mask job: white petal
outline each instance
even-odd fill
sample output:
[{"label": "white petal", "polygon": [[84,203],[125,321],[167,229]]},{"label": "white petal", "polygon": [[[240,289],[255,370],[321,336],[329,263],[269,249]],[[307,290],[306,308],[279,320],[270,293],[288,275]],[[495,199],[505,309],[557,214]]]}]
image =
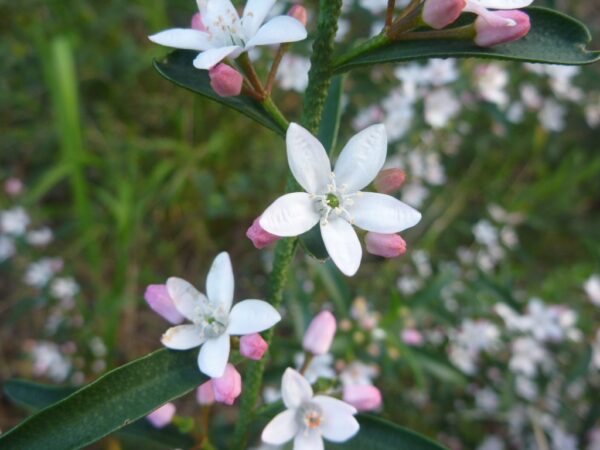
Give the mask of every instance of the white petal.
[{"label": "white petal", "polygon": [[330,411],[336,414],[340,414],[353,415],[357,413],[357,409],[353,406],[343,401],[333,397],[322,395],[317,395],[312,399],[322,407],[324,412]]},{"label": "white petal", "polygon": [[313,391],[311,386],[307,380],[298,372],[291,368],[287,368],[282,378],[282,383],[281,392],[285,406],[289,409],[297,409],[302,403],[311,399],[313,395]]},{"label": "white petal", "polygon": [[478,4],[486,8],[497,9],[502,9],[509,10],[523,8],[528,6],[533,3],[533,0],[468,0],[469,3],[473,2]]},{"label": "white petal", "polygon": [[362,249],[357,234],[349,223],[345,220],[341,218],[332,218],[326,225],[321,224],[320,227],[323,241],[328,252],[333,261],[343,274],[349,276],[353,276],[359,268],[362,255]]},{"label": "white petal", "polygon": [[324,445],[323,440],[320,434],[317,430],[307,430],[301,432],[297,434],[294,440],[294,450],[324,450]]},{"label": "white petal", "polygon": [[215,339],[209,339],[201,347],[198,357],[199,370],[212,378],[218,378],[223,375],[228,361],[230,350],[230,336],[225,333],[224,334]]},{"label": "white petal", "polygon": [[248,0],[244,9],[242,17],[242,26],[244,33],[247,38],[253,37],[256,33],[260,26],[264,21],[268,13],[276,1],[277,0]]},{"label": "white petal", "polygon": [[232,307],[229,317],[229,324],[227,330],[227,334],[238,335],[243,335],[261,332],[271,327],[281,320],[281,316],[273,306],[266,302],[261,300],[243,300]]},{"label": "white petal", "polygon": [[296,419],[296,411],[294,410],[288,409],[275,416],[267,425],[264,429],[261,436],[262,439],[265,443],[273,445],[280,445],[292,439],[298,430],[298,423]]},{"label": "white petal", "polygon": [[209,29],[215,29],[224,25],[239,25],[240,19],[236,9],[233,5],[230,0],[198,0],[197,2],[199,10],[201,14],[203,24]]},{"label": "white petal", "polygon": [[387,150],[387,137],[385,128],[383,124],[377,124],[369,127],[352,137],[348,142],[342,151],[336,163],[334,170],[336,181],[338,187],[344,187],[349,192],[356,192],[368,185],[377,175],[385,162]]},{"label": "white petal", "polygon": [[209,271],[206,282],[206,290],[208,298],[211,303],[222,307],[225,312],[229,312],[233,300],[234,288],[234,280],[232,267],[230,258],[227,252],[221,252],[214,260]]},{"label": "white petal", "polygon": [[198,309],[207,304],[207,300],[205,296],[196,290],[196,288],[186,281],[180,278],[174,277],[170,277],[166,283],[168,293],[179,313],[189,320],[194,321],[198,312]]},{"label": "white petal", "polygon": [[235,52],[242,48],[238,46],[228,46],[226,47],[209,49],[198,54],[198,56],[194,59],[193,64],[195,68],[200,69],[208,70],[210,69],[225,58]]},{"label": "white petal", "polygon": [[324,416],[320,428],[320,430],[324,438],[333,442],[343,442],[349,439],[357,433],[360,427],[358,421],[350,414],[345,413],[339,410],[333,411],[324,411]]},{"label": "white petal", "polygon": [[299,125],[291,123],[288,128],[286,135],[286,141],[288,161],[291,171],[298,183],[310,194],[321,194],[327,192],[327,186],[330,182],[331,168],[330,162],[326,152],[323,146],[318,139],[305,129]]},{"label": "white petal", "polygon": [[165,347],[176,350],[185,350],[196,347],[202,344],[204,341],[202,337],[202,330],[200,326],[189,324],[181,325],[169,328],[162,336],[161,341]]},{"label": "white petal", "polygon": [[354,197],[354,204],[349,210],[355,225],[365,230],[380,233],[397,233],[415,225],[421,220],[421,213],[410,206],[391,196],[378,193],[364,192]]},{"label": "white petal", "polygon": [[212,48],[209,41],[209,35],[205,32],[192,29],[168,29],[150,36],[148,37],[151,41],[164,46],[175,48],[202,51]]},{"label": "white petal", "polygon": [[272,19],[259,28],[255,35],[246,44],[246,48],[262,45],[268,45],[292,42],[301,41],[307,37],[307,32],[305,27],[297,20],[289,16],[277,16]]},{"label": "white petal", "polygon": [[297,236],[309,230],[319,221],[320,215],[315,208],[315,200],[310,198],[309,194],[300,192],[287,194],[279,198],[268,207],[262,215],[259,221],[261,227],[270,233],[280,237]]}]

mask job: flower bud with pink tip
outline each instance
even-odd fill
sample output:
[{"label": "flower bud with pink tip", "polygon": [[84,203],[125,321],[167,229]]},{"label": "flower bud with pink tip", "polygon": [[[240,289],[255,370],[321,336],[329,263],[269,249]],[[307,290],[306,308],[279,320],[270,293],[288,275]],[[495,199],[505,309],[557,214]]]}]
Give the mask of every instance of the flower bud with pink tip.
[{"label": "flower bud with pink tip", "polygon": [[366,248],[369,253],[386,258],[395,258],[406,253],[406,243],[402,237],[397,234],[387,234],[371,232],[367,232],[365,239]]},{"label": "flower bud with pink tip", "polygon": [[382,398],[380,390],[376,387],[371,385],[352,385],[344,387],[343,393],[343,401],[355,407],[359,411],[371,411],[379,409],[382,403]]},{"label": "flower bud with pink tip", "polygon": [[305,7],[299,4],[294,4],[290,9],[287,14],[287,15],[292,17],[299,21],[302,25],[306,26],[307,25],[308,17],[307,11]]},{"label": "flower bud with pink tip", "polygon": [[262,338],[260,334],[256,333],[248,335],[242,336],[240,339],[240,353],[244,356],[250,359],[256,360],[260,360],[268,349],[268,343]]},{"label": "flower bud with pink tip", "polygon": [[322,355],[328,353],[333,341],[337,327],[336,320],[332,313],[326,310],[324,310],[317,315],[311,322],[304,336],[303,343],[303,349],[315,355]]},{"label": "flower bud with pink tip", "polygon": [[199,405],[207,406],[213,404],[215,401],[215,396],[214,392],[212,379],[200,385],[197,389],[196,394],[196,398]]},{"label": "flower bud with pink tip", "polygon": [[254,221],[252,225],[247,229],[246,235],[252,242],[257,249],[261,249],[277,241],[281,238],[270,233],[263,229],[259,221],[261,217],[257,217]]},{"label": "flower bud with pink tip", "polygon": [[381,193],[388,194],[397,191],[404,183],[406,179],[406,174],[404,170],[396,168],[391,168],[389,169],[385,169],[379,172],[373,183],[376,190]]},{"label": "flower bud with pink tip", "polygon": [[191,28],[196,30],[199,31],[205,32],[206,28],[202,20],[202,17],[200,12],[196,12],[192,17],[191,22]]},{"label": "flower bud with pink tip", "polygon": [[212,384],[215,400],[218,402],[223,403],[228,405],[232,405],[237,397],[241,394],[242,388],[242,382],[240,374],[232,364],[228,363],[222,377],[212,379]]},{"label": "flower bud with pink tip", "polygon": [[[529,33],[531,27],[530,18],[526,13],[516,10],[510,10],[506,11],[494,11],[484,16],[480,16],[476,19],[475,24],[476,35],[475,42],[478,46],[485,47],[489,47],[514,41],[520,39]],[[490,20],[490,16],[495,16],[496,20]]]},{"label": "flower bud with pink tip", "polygon": [[210,84],[213,89],[219,96],[224,97],[238,96],[241,92],[243,83],[243,78],[242,74],[227,64],[220,63],[210,69],[209,70]]},{"label": "flower bud with pink tip", "polygon": [[171,403],[167,403],[162,406],[151,413],[147,417],[148,421],[156,428],[162,428],[168,425],[172,420],[176,410],[175,404]]},{"label": "flower bud with pink tip", "polygon": [[176,308],[174,303],[169,294],[166,285],[161,284],[159,285],[149,285],[145,292],[144,297],[151,309],[171,323],[174,324],[180,324],[185,319]]},{"label": "flower bud with pink tip", "polygon": [[466,0],[425,0],[422,13],[422,19],[426,24],[435,29],[441,29],[456,21],[468,3]]}]

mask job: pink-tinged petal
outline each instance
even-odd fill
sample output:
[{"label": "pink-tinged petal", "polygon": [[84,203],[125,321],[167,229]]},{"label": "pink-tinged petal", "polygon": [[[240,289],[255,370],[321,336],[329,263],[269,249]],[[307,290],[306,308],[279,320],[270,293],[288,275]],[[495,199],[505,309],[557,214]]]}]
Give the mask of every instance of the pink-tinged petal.
[{"label": "pink-tinged petal", "polygon": [[313,395],[313,391],[311,386],[307,380],[298,372],[291,368],[287,368],[282,378],[282,384],[281,391],[284,404],[289,409],[297,409],[302,403],[311,399]]},{"label": "pink-tinged petal", "polygon": [[322,355],[328,353],[334,338],[337,326],[336,319],[330,311],[324,310],[317,315],[311,322],[307,330],[304,335],[303,342],[303,349],[315,355]]},{"label": "pink-tinged petal", "polygon": [[425,0],[423,7],[422,18],[425,23],[435,29],[441,29],[454,22],[460,15],[468,2],[465,0]]},{"label": "pink-tinged petal", "polygon": [[297,124],[291,123],[287,130],[286,137],[287,156],[290,169],[295,178],[302,187],[310,194],[322,194],[328,191],[327,186],[330,182],[331,168],[330,162],[326,152],[320,141],[304,128]]},{"label": "pink-tinged petal", "polygon": [[242,393],[242,383],[241,376],[232,364],[227,364],[224,373],[221,377],[212,379],[212,386],[214,393],[215,401],[229,405],[232,405],[237,397]]},{"label": "pink-tinged petal", "polygon": [[[531,27],[529,16],[523,12],[516,10],[514,11],[495,11],[485,16],[479,16],[475,22],[476,35],[475,42],[478,46],[487,47],[498,45],[518,40],[527,35]],[[492,15],[500,20],[509,20],[513,22],[509,25],[496,21],[489,21]]]},{"label": "pink-tinged petal", "polygon": [[246,37],[250,37],[254,36],[264,21],[272,7],[275,4],[276,0],[248,0],[244,9],[242,16],[242,28]]},{"label": "pink-tinged petal", "polygon": [[150,36],[148,38],[153,42],[165,46],[173,48],[192,50],[203,51],[210,49],[209,35],[205,32],[200,31],[193,29],[168,29]]},{"label": "pink-tinged petal", "polygon": [[208,70],[220,62],[227,57],[241,50],[241,47],[237,46],[228,46],[226,47],[214,48],[206,50],[198,54],[196,58],[194,59],[193,64],[195,68],[204,70]]},{"label": "pink-tinged petal", "polygon": [[381,170],[374,181],[374,186],[377,191],[381,193],[388,194],[396,191],[400,189],[404,183],[406,179],[406,174],[403,169],[393,168]]},{"label": "pink-tinged petal", "polygon": [[288,15],[294,18],[299,21],[302,25],[306,27],[308,20],[308,14],[306,8],[300,4],[294,4],[290,9],[287,14]]},{"label": "pink-tinged petal", "polygon": [[194,321],[195,318],[199,309],[206,305],[207,301],[206,297],[198,291],[188,281],[175,277],[170,277],[167,281],[166,285],[168,293],[174,304],[178,312],[190,321]]},{"label": "pink-tinged petal", "polygon": [[262,338],[260,334],[256,333],[240,337],[240,353],[247,358],[254,360],[261,360],[268,348],[268,343]]},{"label": "pink-tinged petal", "polygon": [[417,224],[421,218],[421,213],[410,206],[391,196],[383,194],[367,192],[364,192],[354,198],[354,205],[351,207],[350,212],[355,225],[367,231],[390,234],[400,232]]},{"label": "pink-tinged petal", "polygon": [[297,20],[289,16],[277,16],[272,19],[259,28],[255,35],[246,44],[246,49],[256,46],[295,42],[306,39],[307,35],[306,28]]},{"label": "pink-tinged petal", "polygon": [[244,79],[243,75],[229,65],[220,63],[209,70],[209,75],[211,87],[219,96],[224,97],[238,96],[241,92]]},{"label": "pink-tinged petal", "polygon": [[212,378],[198,387],[196,393],[196,398],[199,405],[212,405],[215,401],[215,397],[213,388],[212,383]]},{"label": "pink-tinged petal", "polygon": [[165,347],[176,350],[187,350],[201,345],[204,341],[202,330],[200,326],[189,324],[185,325],[179,325],[168,329],[163,335],[161,339],[161,342]]},{"label": "pink-tinged petal", "polygon": [[294,450],[324,450],[324,445],[323,440],[319,431],[315,430],[306,430],[297,434],[294,440]]},{"label": "pink-tinged petal", "polygon": [[207,276],[206,285],[207,296],[211,304],[221,307],[226,313],[230,310],[233,299],[234,289],[234,280],[232,267],[230,258],[228,252],[221,252],[214,260]]},{"label": "pink-tinged petal", "polygon": [[532,4],[534,0],[467,0],[471,3],[476,3],[486,8],[495,9],[503,9],[507,10],[524,8]]},{"label": "pink-tinged petal", "polygon": [[315,200],[311,198],[309,194],[301,192],[284,195],[271,204],[260,217],[259,222],[262,228],[272,234],[282,237],[297,236],[309,230],[319,222],[320,216],[315,207]]},{"label": "pink-tinged petal", "polygon": [[144,297],[151,309],[171,323],[174,324],[180,324],[184,319],[183,315],[180,314],[168,292],[166,285],[161,284],[159,285],[149,285],[145,292]]},{"label": "pink-tinged petal", "polygon": [[369,253],[386,258],[395,258],[406,253],[406,243],[402,237],[396,234],[387,234],[371,232],[368,232],[365,239],[366,248]]},{"label": "pink-tinged petal", "polygon": [[201,14],[202,13],[198,12],[192,16],[191,23],[191,28],[199,31],[206,32],[206,28],[203,23]]},{"label": "pink-tinged petal", "polygon": [[263,442],[272,445],[281,445],[292,439],[297,433],[299,429],[295,410],[288,409],[275,416],[267,425],[264,429],[261,436]]},{"label": "pink-tinged petal", "polygon": [[222,376],[225,371],[230,351],[230,338],[228,334],[223,334],[217,338],[207,340],[201,347],[198,357],[198,363],[200,371],[212,378],[217,378]]},{"label": "pink-tinged petal", "polygon": [[162,428],[166,426],[171,422],[176,410],[175,404],[171,403],[166,403],[151,413],[146,417],[151,424],[156,428]]},{"label": "pink-tinged petal", "polygon": [[266,247],[271,244],[281,239],[279,236],[274,235],[263,229],[260,223],[260,217],[257,217],[247,231],[246,236],[251,240],[253,244],[257,249],[261,249]]},{"label": "pink-tinged petal", "polygon": [[387,136],[384,124],[375,124],[363,130],[351,138],[343,149],[335,165],[334,171],[338,188],[344,189],[348,192],[356,192],[363,188],[373,181],[384,164],[387,152]]},{"label": "pink-tinged petal", "polygon": [[355,407],[359,411],[373,411],[379,409],[382,403],[382,398],[380,390],[376,387],[371,385],[351,385],[345,387],[343,393],[343,401]]},{"label": "pink-tinged petal", "polygon": [[261,300],[251,300],[242,301],[234,305],[229,315],[229,324],[227,329],[227,333],[233,335],[243,335],[261,332],[271,327],[281,320],[281,316],[273,306],[266,302]]},{"label": "pink-tinged petal", "polygon": [[320,227],[323,241],[330,257],[342,273],[348,276],[353,276],[358,270],[362,256],[362,249],[358,237],[350,224],[342,218],[333,218],[325,224],[321,223]]}]

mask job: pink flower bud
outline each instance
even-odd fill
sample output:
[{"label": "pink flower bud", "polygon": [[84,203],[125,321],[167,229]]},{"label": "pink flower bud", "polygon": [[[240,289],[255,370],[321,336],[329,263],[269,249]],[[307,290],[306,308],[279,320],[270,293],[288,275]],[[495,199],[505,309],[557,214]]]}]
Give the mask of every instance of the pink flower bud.
[{"label": "pink flower bud", "polygon": [[162,406],[151,413],[147,417],[148,421],[156,428],[162,428],[171,423],[173,417],[175,413],[176,409],[175,405],[172,403],[167,403]]},{"label": "pink flower bud", "polygon": [[149,285],[145,292],[144,297],[151,309],[171,323],[174,324],[179,324],[185,319],[176,308],[167,290],[166,285],[161,284],[159,285]]},{"label": "pink flower bud", "polygon": [[220,63],[209,70],[210,84],[214,91],[221,97],[238,96],[241,92],[243,81],[243,75],[227,64]]},{"label": "pink flower bud", "polygon": [[296,4],[292,6],[288,12],[288,16],[290,16],[294,18],[299,21],[302,25],[306,26],[307,24],[308,17],[306,9],[302,5],[298,4]]},{"label": "pink flower bud", "polygon": [[244,356],[250,359],[256,360],[260,360],[268,349],[268,345],[266,341],[262,338],[260,334],[254,333],[255,334],[246,335],[240,338],[240,353]]},{"label": "pink flower bud", "polygon": [[[485,15],[480,15],[475,22],[476,35],[475,42],[478,46],[484,47],[488,47],[505,43],[517,40],[527,35],[531,27],[529,16],[524,12],[516,10],[508,10],[506,11],[491,11]],[[491,18],[500,19],[506,20],[494,20]]]},{"label": "pink flower bud", "polygon": [[196,393],[196,397],[198,404],[203,405],[210,405],[214,403],[215,399],[215,395],[214,393],[212,379],[198,386]]},{"label": "pink flower bud", "polygon": [[400,235],[394,234],[385,234],[372,232],[368,232],[365,238],[366,248],[369,253],[387,258],[394,258],[403,255],[406,251],[406,243]]},{"label": "pink flower bud", "polygon": [[242,388],[242,383],[241,376],[232,364],[228,363],[222,377],[212,379],[212,385],[216,402],[224,403],[228,405],[232,405],[237,397],[241,394]]},{"label": "pink flower bud", "polygon": [[317,315],[311,322],[304,336],[303,343],[303,348],[307,351],[315,355],[319,355],[326,354],[330,349],[337,327],[335,318],[331,312],[324,310]]},{"label": "pink flower bud", "polygon": [[378,174],[374,181],[374,186],[377,191],[383,193],[388,194],[398,190],[404,183],[406,178],[406,173],[402,169],[394,168],[383,170]]},{"label": "pink flower bud", "polygon": [[359,411],[372,411],[378,409],[382,403],[382,398],[380,390],[376,387],[371,385],[352,385],[344,387],[343,393],[343,400],[353,406]]},{"label": "pink flower bud", "polygon": [[423,335],[417,329],[411,328],[407,328],[402,331],[401,337],[404,343],[408,345],[415,346],[419,346],[423,344]]},{"label": "pink flower bud", "polygon": [[17,196],[22,193],[24,187],[23,182],[19,179],[15,177],[11,177],[6,180],[4,184],[4,189],[7,194],[12,197]]},{"label": "pink flower bud", "polygon": [[247,231],[246,235],[252,242],[257,249],[261,249],[280,239],[280,237],[272,234],[263,229],[260,223],[260,217],[257,217]]},{"label": "pink flower bud", "polygon": [[201,14],[198,12],[193,15],[193,16],[191,20],[191,28],[200,31],[206,31],[206,28],[203,23]]},{"label": "pink flower bud", "polygon": [[425,23],[435,29],[441,29],[454,22],[460,15],[467,3],[466,0],[426,0],[423,7],[422,18]]}]

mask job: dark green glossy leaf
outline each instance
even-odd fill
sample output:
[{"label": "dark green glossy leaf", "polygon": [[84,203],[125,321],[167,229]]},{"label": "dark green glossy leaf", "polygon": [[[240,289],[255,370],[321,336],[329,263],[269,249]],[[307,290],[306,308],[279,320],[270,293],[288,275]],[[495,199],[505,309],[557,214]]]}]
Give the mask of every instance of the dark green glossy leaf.
[{"label": "dark green glossy leaf", "polygon": [[306,252],[316,259],[323,262],[327,260],[329,256],[321,236],[320,227],[318,223],[310,230],[304,234],[300,235],[299,239],[302,246]]},{"label": "dark green glossy leaf", "polygon": [[[65,398],[33,415],[0,437],[0,448],[36,450],[46,450],[77,449],[90,444],[111,433],[120,429],[145,416],[161,405],[187,393],[206,380],[206,376],[200,373],[197,366],[197,350],[183,351],[173,351],[162,349],[111,371]],[[48,393],[47,400],[60,395],[62,391],[58,390]],[[17,392],[16,385],[13,385],[13,395]],[[41,407],[42,399],[37,402]],[[23,403],[27,397],[23,394]]]},{"label": "dark green glossy leaf", "polygon": [[195,69],[192,62],[198,52],[183,50],[176,50],[168,55],[162,60],[158,61],[154,61],[154,66],[159,73],[168,80],[178,85],[194,92],[238,111],[279,134],[284,135],[285,131],[268,113],[260,103],[246,96],[222,97],[215,93],[211,86],[208,71]]},{"label": "dark green glossy leaf", "polygon": [[557,64],[580,65],[594,62],[600,60],[600,52],[585,49],[591,39],[588,29],[579,21],[559,12],[544,8],[533,7],[525,9],[531,20],[531,29],[528,35],[517,41],[488,48],[478,47],[472,41],[451,39],[399,41],[374,50],[345,62],[335,68],[336,72],[342,72],[358,67],[436,57],[452,57],[456,58],[471,57],[499,59]]}]

